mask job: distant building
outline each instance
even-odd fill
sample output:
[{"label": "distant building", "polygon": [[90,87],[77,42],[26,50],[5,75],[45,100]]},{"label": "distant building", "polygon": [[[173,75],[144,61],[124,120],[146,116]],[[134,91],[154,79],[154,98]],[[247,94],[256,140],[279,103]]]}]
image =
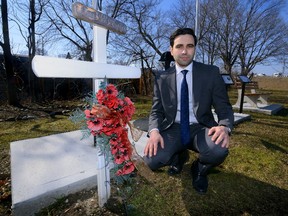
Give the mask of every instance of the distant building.
[{"label": "distant building", "polygon": [[273,73],[273,77],[282,77],[282,73]]},{"label": "distant building", "polygon": [[267,75],[263,73],[259,73],[255,75],[258,77],[262,77]]}]

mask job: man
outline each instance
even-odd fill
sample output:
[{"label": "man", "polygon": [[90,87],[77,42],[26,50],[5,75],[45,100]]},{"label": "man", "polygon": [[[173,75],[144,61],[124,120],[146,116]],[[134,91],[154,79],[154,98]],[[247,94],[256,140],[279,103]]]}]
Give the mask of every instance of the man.
[{"label": "man", "polygon": [[[155,76],[153,103],[149,119],[148,141],[144,150],[144,159],[146,163],[152,170],[156,170],[164,166],[169,166],[168,174],[171,175],[179,174],[182,170],[184,163],[189,159],[187,148],[199,153],[198,159],[193,162],[191,169],[193,179],[192,182],[194,188],[198,193],[203,194],[207,192],[208,184],[207,174],[211,168],[220,164],[224,161],[228,154],[229,138],[233,126],[234,118],[232,107],[229,101],[224,82],[216,66],[208,65],[193,61],[197,40],[194,31],[189,28],[182,28],[175,31],[170,37],[170,51],[175,60],[175,65],[163,72],[158,72]],[[214,108],[218,118],[217,123],[213,118],[212,107]]]}]

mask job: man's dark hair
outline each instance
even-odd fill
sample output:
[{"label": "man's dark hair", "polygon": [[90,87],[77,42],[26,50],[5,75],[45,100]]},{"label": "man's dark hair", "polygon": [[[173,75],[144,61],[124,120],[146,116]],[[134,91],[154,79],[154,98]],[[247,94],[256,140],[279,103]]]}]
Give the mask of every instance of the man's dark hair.
[{"label": "man's dark hair", "polygon": [[173,33],[172,34],[170,37],[170,46],[173,47],[175,38],[180,35],[182,35],[189,34],[193,36],[195,44],[194,43],[195,47],[197,43],[197,38],[193,29],[189,28],[180,28],[178,29]]}]

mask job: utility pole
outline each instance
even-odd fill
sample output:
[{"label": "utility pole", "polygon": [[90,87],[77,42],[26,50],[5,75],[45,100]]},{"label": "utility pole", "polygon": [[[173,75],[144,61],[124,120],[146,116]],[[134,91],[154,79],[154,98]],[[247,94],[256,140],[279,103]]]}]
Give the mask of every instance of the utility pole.
[{"label": "utility pole", "polygon": [[[195,25],[194,30],[195,28],[195,34],[198,40],[199,38],[199,32],[200,34],[199,27],[199,15],[200,9],[199,4],[199,0],[196,0],[196,6],[195,4],[196,8],[195,13],[196,14],[195,19]],[[196,59],[197,50],[195,50],[194,60],[195,59]]]}]

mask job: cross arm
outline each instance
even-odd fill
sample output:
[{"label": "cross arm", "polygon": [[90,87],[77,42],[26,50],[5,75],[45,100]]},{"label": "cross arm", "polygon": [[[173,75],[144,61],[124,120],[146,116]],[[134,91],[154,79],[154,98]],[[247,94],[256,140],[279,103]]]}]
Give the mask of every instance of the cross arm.
[{"label": "cross arm", "polygon": [[133,79],[140,78],[141,74],[140,68],[133,67],[120,65],[116,65],[103,63],[91,62],[59,58],[42,56],[36,55],[32,61],[32,68],[34,72],[37,77],[56,78],[96,78],[101,79],[105,78],[116,79]]}]

